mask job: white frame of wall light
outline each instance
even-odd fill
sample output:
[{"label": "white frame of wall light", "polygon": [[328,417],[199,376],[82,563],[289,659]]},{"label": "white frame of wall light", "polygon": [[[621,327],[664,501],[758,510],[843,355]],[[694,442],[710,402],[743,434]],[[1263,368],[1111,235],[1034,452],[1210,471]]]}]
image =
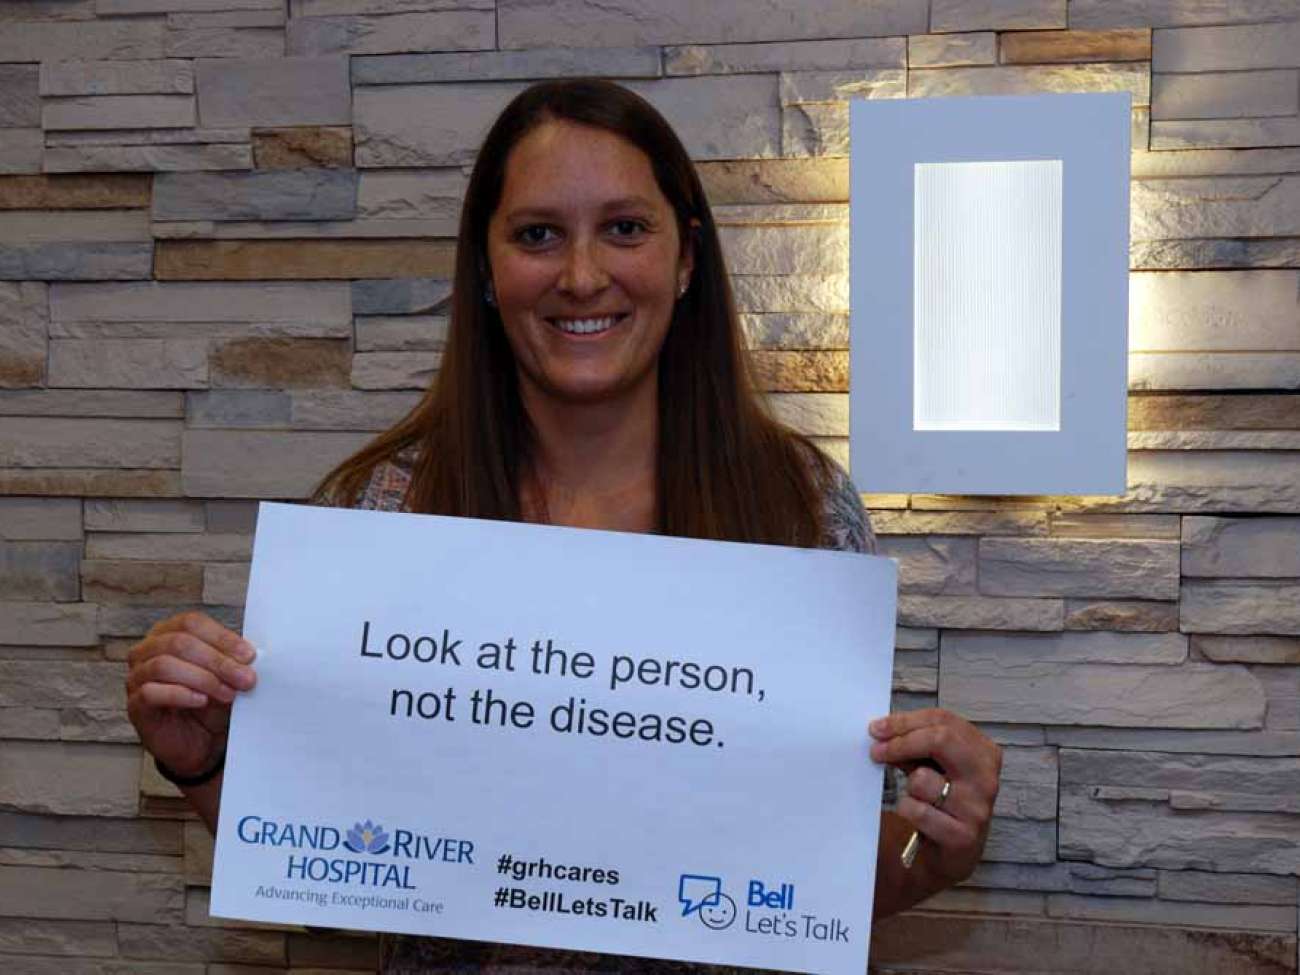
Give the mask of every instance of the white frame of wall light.
[{"label": "white frame of wall light", "polygon": [[[858,101],[851,103],[851,341],[850,452],[853,478],[861,490],[882,493],[1006,494],[1123,494],[1126,487],[1126,427],[1130,140],[1130,95],[1105,93]],[[983,343],[1004,349],[981,362],[967,325],[981,290],[994,298]],[[982,239],[1032,241],[1040,243],[982,261],[968,248]],[[969,208],[951,205],[973,184],[994,196]],[[1036,203],[1008,215],[1006,201],[1031,199],[1016,180],[1030,175]],[[1027,338],[1011,338],[1008,318],[1033,323]],[[938,246],[917,233],[918,224],[943,235]],[[1050,238],[1059,226],[1059,264]],[[930,375],[916,376],[927,362],[940,366]],[[1010,391],[1022,378],[1037,389]],[[960,283],[978,265],[975,282]]]}]

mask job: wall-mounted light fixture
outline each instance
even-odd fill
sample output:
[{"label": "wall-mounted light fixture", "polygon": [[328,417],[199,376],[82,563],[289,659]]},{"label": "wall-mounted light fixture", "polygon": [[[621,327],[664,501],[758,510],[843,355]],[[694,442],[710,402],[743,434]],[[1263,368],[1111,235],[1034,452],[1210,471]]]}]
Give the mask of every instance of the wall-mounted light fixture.
[{"label": "wall-mounted light fixture", "polygon": [[1130,96],[1111,93],[859,101],[851,106],[851,457],[853,477],[861,490],[875,492],[989,494],[1121,494],[1125,491],[1126,443],[1128,221]]}]

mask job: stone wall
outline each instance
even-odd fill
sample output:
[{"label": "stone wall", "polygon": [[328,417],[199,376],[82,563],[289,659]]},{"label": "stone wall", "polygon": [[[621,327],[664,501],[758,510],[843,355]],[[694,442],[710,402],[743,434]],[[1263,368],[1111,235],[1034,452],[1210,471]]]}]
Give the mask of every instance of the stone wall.
[{"label": "stone wall", "polygon": [[124,653],[155,619],[193,605],[236,624],[246,581],[255,498],[300,498],[320,473],[403,412],[438,368],[464,171],[493,112],[531,79],[580,74],[617,78],[660,105],[698,160],[721,226],[758,372],[778,414],[842,455],[847,421],[847,99],[1001,92],[1127,90],[1134,98],[1130,488],[1123,498],[868,497],[884,551],[902,562],[897,706],[944,705],[973,716],[1006,747],[1006,774],[986,861],[970,883],[878,928],[872,964],[885,972],[1296,973],[1300,826],[1300,4],[1291,0],[480,0],[0,0],[0,494],[0,970],[27,973],[224,975],[373,967],[374,939],[209,921],[210,840],[143,758],[123,710]]}]

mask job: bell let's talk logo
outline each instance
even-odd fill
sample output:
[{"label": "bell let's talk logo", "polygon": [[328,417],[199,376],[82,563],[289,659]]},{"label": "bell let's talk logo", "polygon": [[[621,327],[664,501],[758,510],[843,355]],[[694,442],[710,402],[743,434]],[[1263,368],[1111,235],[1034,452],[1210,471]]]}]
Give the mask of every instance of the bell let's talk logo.
[{"label": "bell let's talk logo", "polygon": [[723,891],[723,881],[719,876],[689,873],[680,875],[678,883],[678,900],[683,906],[681,917],[696,915],[704,926],[716,931],[727,930],[739,921],[737,929],[747,935],[786,939],[801,939],[818,942],[850,943],[851,927],[839,917],[825,916],[795,908],[795,884],[791,882],[770,883],[757,879],[749,879],[742,913],[732,898]]},{"label": "bell let's talk logo", "polygon": [[412,881],[411,868],[413,864],[432,863],[473,864],[474,844],[471,840],[423,834],[400,828],[389,834],[381,824],[369,819],[354,822],[345,832],[328,825],[273,821],[256,815],[246,815],[238,821],[236,832],[239,840],[245,844],[288,850],[284,879],[343,885],[410,890],[419,889]]}]

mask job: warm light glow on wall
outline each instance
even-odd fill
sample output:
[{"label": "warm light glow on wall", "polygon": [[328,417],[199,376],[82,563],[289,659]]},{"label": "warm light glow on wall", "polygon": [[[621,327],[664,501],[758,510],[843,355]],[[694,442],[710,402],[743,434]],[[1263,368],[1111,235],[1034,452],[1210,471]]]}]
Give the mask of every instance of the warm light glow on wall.
[{"label": "warm light glow on wall", "polygon": [[1060,430],[1061,160],[999,162],[923,163],[915,165],[914,224],[914,430]]}]

